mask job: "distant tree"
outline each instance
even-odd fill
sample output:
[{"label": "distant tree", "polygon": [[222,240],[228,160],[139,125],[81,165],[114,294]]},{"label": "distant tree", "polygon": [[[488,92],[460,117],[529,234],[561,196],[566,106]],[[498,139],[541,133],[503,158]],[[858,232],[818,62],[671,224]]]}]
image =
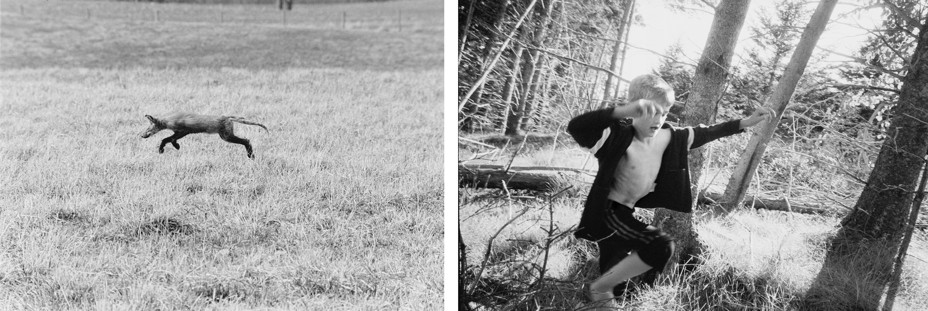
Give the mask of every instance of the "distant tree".
[{"label": "distant tree", "polygon": [[740,110],[751,107],[751,103],[759,103],[764,101],[770,94],[775,83],[780,77],[788,59],[796,45],[802,30],[802,23],[807,22],[810,13],[804,7],[804,0],[782,0],[775,4],[774,12],[761,12],[758,25],[750,28],[750,46],[747,51],[741,70],[737,73],[730,86],[730,101]]},{"label": "distant tree", "polygon": [[293,2],[293,0],[277,0],[278,9],[281,10],[292,10]]},{"label": "distant tree", "polygon": [[540,52],[545,48],[545,42],[551,19],[557,0],[544,0],[535,16],[533,21],[534,29],[527,30],[524,37],[531,45],[531,49],[522,49],[523,58],[519,75],[521,82],[518,86],[520,96],[511,104],[504,133],[508,135],[521,135],[530,119],[534,104],[532,100],[540,78],[545,73],[540,68],[546,56]]},{"label": "distant tree", "polygon": [[[883,7],[881,29],[869,30],[870,35],[866,42],[855,55],[842,55],[852,59],[840,71],[845,82],[838,86],[848,92],[852,92],[858,97],[857,102],[864,105],[862,111],[871,123],[879,124],[885,130],[889,116],[885,115],[896,104],[902,77],[908,65],[908,57],[916,44],[917,38],[915,34],[920,26],[918,18],[928,11],[928,2],[913,0],[872,0],[866,5]],[[877,134],[881,138],[885,135]]]},{"label": "distant tree", "polygon": [[[911,26],[911,20],[921,20],[919,29],[909,30],[918,37],[916,46],[899,72],[904,72],[898,99],[892,110],[887,135],[868,180],[853,210],[842,222],[841,227],[829,246],[824,264],[808,293],[805,303],[810,310],[824,307],[860,310],[876,310],[884,300],[883,310],[891,309],[894,296],[883,297],[891,283],[893,273],[902,267],[905,236],[913,230],[915,217],[911,215],[922,202],[914,202],[916,185],[921,169],[925,164],[928,151],[928,13],[922,10],[918,16],[896,16],[908,20],[906,24]],[[886,1],[890,14],[911,14],[917,11],[899,10],[899,2],[891,3]],[[840,282],[847,279],[835,275],[860,275],[852,281]],[[849,301],[844,293],[853,293],[855,297]]]},{"label": "distant tree", "polygon": [[[686,102],[693,80],[695,65],[686,62],[680,59],[682,56],[682,50],[680,46],[675,44],[668,48],[665,53],[665,57],[661,58],[657,71],[658,75],[672,86],[675,92],[677,102]],[[685,111],[685,105],[675,105],[671,107],[667,120],[671,122],[680,122],[681,117]]]},{"label": "distant tree", "polygon": [[[617,31],[611,54],[609,69],[621,75],[622,64],[624,63],[623,46],[627,46],[628,32],[631,26],[635,1],[633,0],[620,0],[607,7],[617,16],[611,19],[615,24]],[[608,75],[604,86],[603,103],[612,102],[618,91],[620,83],[620,76]],[[621,18],[617,17],[621,14]]]}]

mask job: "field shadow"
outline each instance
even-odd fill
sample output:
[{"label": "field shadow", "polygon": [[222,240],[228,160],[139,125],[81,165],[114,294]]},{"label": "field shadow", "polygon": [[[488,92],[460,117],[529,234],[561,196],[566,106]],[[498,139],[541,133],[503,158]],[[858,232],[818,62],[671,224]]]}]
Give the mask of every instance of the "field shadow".
[{"label": "field shadow", "polygon": [[211,302],[230,301],[240,301],[249,296],[253,296],[253,290],[251,290],[239,282],[231,281],[218,281],[214,282],[205,282],[195,285],[190,288],[190,292],[199,297],[204,298]]},{"label": "field shadow", "polygon": [[136,226],[133,232],[135,236],[162,235],[188,235],[197,232],[197,229],[192,225],[186,224],[179,220],[169,217],[160,217]]},{"label": "field shadow", "polygon": [[72,210],[66,209],[57,209],[50,212],[47,218],[53,220],[65,223],[74,224],[89,224],[92,220],[92,218],[79,211]]}]

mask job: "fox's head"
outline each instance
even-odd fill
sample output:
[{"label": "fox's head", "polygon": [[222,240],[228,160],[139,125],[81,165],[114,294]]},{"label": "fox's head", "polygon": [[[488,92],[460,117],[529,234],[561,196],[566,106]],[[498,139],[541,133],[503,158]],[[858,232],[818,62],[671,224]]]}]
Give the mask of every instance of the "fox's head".
[{"label": "fox's head", "polygon": [[145,115],[146,118],[151,122],[151,126],[145,131],[141,134],[142,139],[143,138],[147,138],[160,131],[164,129],[165,129],[165,127],[164,123],[153,117],[149,115]]}]

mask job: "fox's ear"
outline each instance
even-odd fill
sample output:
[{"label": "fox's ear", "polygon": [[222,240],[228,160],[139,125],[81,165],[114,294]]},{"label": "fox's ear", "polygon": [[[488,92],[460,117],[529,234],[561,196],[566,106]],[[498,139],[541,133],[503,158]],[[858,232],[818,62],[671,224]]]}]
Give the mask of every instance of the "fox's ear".
[{"label": "fox's ear", "polygon": [[156,119],[150,115],[145,115],[146,118],[151,122],[156,124],[158,123]]}]

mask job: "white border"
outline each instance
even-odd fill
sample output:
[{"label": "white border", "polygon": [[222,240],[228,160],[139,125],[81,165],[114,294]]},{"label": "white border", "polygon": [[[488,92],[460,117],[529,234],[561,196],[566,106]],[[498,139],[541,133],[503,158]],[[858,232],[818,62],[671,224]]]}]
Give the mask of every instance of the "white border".
[{"label": "white border", "polygon": [[443,96],[444,108],[444,168],[443,172],[444,190],[444,287],[444,310],[456,310],[458,303],[457,262],[457,241],[458,223],[457,190],[457,108],[456,98],[458,84],[457,65],[457,32],[458,18],[457,13],[458,1],[444,1],[444,89]]}]

